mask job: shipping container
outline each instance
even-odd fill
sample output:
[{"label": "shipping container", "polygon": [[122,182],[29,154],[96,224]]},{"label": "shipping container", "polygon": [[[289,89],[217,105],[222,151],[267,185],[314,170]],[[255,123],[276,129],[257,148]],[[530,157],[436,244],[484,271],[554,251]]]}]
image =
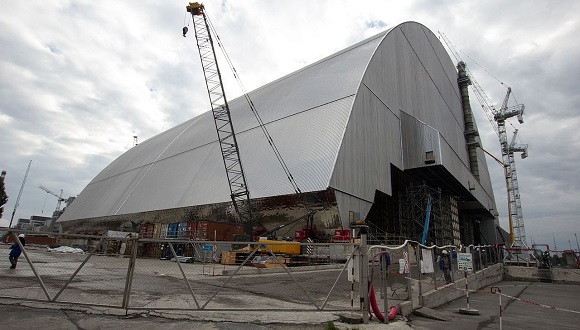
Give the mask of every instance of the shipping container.
[{"label": "shipping container", "polygon": [[233,240],[234,235],[243,234],[243,227],[239,224],[211,221],[202,220],[200,221],[191,221],[187,223],[187,237],[194,240],[208,240],[229,241]]},{"label": "shipping container", "polygon": [[162,223],[161,226],[160,237],[158,238],[167,238],[168,230],[169,223]]},{"label": "shipping container", "polygon": [[195,239],[195,231],[197,222],[195,221],[189,221],[187,222],[186,237],[189,239]]},{"label": "shipping container", "polygon": [[207,222],[207,226],[206,233],[208,240],[229,241],[233,241],[235,235],[243,235],[243,228],[241,224],[237,224],[221,222],[211,222]]},{"label": "shipping container", "polygon": [[145,224],[141,224],[140,227],[139,236],[142,238],[152,238],[154,233],[154,224],[148,223],[143,223]]},{"label": "shipping container", "polygon": [[167,238],[177,238],[178,236],[178,223],[172,223],[168,224]]},{"label": "shipping container", "polygon": [[160,238],[161,236],[161,232],[162,224],[160,223],[155,223],[154,226],[153,234],[153,238]]},{"label": "shipping container", "polygon": [[148,229],[148,224],[142,224],[141,223],[140,228],[139,232],[140,236],[141,237],[145,238],[146,237],[147,227]]},{"label": "shipping container", "polygon": [[178,230],[177,237],[180,238],[186,238],[187,236],[187,222],[179,222],[178,225]]}]

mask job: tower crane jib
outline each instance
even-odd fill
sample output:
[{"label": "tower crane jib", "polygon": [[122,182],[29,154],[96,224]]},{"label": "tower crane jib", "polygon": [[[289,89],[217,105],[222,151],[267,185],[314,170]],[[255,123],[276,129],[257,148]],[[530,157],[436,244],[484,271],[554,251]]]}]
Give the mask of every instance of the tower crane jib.
[{"label": "tower crane jib", "polygon": [[56,197],[58,201],[57,204],[56,208],[53,214],[53,215],[49,228],[51,231],[54,227],[54,225],[60,214],[61,203],[66,200],[66,199],[62,197],[63,192],[62,188],[60,191],[60,195],[51,190],[41,185],[38,187],[43,190],[47,193],[52,195]]}]

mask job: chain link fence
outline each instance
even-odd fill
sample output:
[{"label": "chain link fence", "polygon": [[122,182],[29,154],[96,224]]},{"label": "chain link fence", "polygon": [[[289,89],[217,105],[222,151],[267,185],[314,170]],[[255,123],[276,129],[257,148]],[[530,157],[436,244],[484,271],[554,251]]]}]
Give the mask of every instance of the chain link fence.
[{"label": "chain link fence", "polygon": [[[141,238],[129,233],[122,237],[26,233],[26,245],[16,242],[19,231],[11,231],[3,237],[0,250],[6,257],[0,259],[0,297],[27,300],[139,310],[195,310],[360,311],[368,288],[387,305],[396,305],[411,298],[412,280],[418,280],[421,293],[440,287],[463,277],[465,270],[459,267],[458,254],[469,254],[472,261],[470,274],[502,260],[502,250],[494,246],[461,246],[429,247],[410,240],[399,246],[374,245],[368,247],[358,241],[341,243],[322,243],[285,241],[237,242],[200,240]],[[15,269],[10,269],[8,254],[13,243],[23,248]],[[445,268],[442,263],[443,249],[447,252],[449,267]],[[360,267],[364,261],[368,259],[368,267]],[[444,276],[449,269],[449,280]],[[359,284],[369,282],[369,287]]]},{"label": "chain link fence", "polygon": [[[403,244],[398,246],[388,245],[390,246],[379,245],[371,246],[369,250],[370,266],[370,272],[369,281],[376,286],[381,298],[387,295],[389,299],[398,300],[410,300],[412,280],[419,281],[420,294],[449,284],[492,265],[503,261],[503,251],[501,247],[492,245],[446,246],[426,246],[414,241],[407,241]],[[459,267],[458,254],[469,256],[470,264],[469,268]],[[388,255],[388,265],[386,273],[381,271],[380,259],[382,255]],[[444,275],[448,271],[448,278]]]},{"label": "chain link fence", "polygon": [[[20,231],[12,231],[3,237],[4,244],[0,244],[0,253],[4,253],[5,258],[0,258],[0,297],[37,301],[42,301],[138,310],[254,310],[325,311],[358,309],[358,284],[349,281],[347,265],[358,245],[353,243],[328,243],[269,241],[263,243],[245,242],[240,250],[240,242],[137,238],[130,234],[125,237],[109,237],[85,235],[60,235],[36,233],[26,233],[26,244],[15,242]],[[23,248],[15,269],[11,269],[8,255],[12,244],[19,244]]]}]

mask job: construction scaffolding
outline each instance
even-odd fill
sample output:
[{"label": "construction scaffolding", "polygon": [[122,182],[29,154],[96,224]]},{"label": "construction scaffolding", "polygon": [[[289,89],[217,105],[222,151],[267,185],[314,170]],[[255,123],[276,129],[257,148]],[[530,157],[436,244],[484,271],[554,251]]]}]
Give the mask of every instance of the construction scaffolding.
[{"label": "construction scaffolding", "polygon": [[[426,236],[425,243],[429,245],[435,244],[439,245],[458,244],[460,240],[459,229],[459,220],[456,199],[450,196],[443,195],[440,188],[435,189],[424,184],[416,186],[412,185],[406,188],[405,193],[401,195],[400,202],[401,211],[399,221],[399,235],[412,240],[421,241],[423,231],[426,231]],[[431,198],[431,208],[427,207]]]}]

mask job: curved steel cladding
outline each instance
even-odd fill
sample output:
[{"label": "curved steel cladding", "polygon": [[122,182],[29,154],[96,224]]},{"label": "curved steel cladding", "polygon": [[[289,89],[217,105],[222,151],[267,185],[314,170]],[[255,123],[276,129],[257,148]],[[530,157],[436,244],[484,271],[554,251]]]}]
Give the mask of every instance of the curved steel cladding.
[{"label": "curved steel cladding", "polygon": [[[329,188],[335,193],[343,225],[348,221],[348,211],[368,212],[376,190],[392,194],[391,165],[403,170],[425,167],[423,161],[425,151],[435,151],[435,165],[444,167],[460,185],[468,186],[468,181],[476,181],[469,171],[469,160],[465,146],[463,114],[455,67],[435,35],[420,23],[407,22],[374,36],[250,92],[251,97],[279,150],[302,191],[307,192],[324,191]],[[229,198],[229,189],[210,112],[206,112],[141,143],[120,156],[96,176],[66,210],[58,221],[96,218],[227,202]],[[242,96],[229,102],[248,185],[253,199],[294,194],[293,190],[245,100]],[[482,205],[494,203],[488,172],[481,172],[481,182],[472,193]]]},{"label": "curved steel cladding", "polygon": [[[376,190],[392,195],[391,164],[402,171],[422,170],[432,166],[440,168],[451,177],[455,191],[473,195],[470,199],[476,200],[484,208],[494,208],[494,198],[488,173],[482,173],[481,184],[471,174],[466,146],[464,118],[461,103],[461,96],[457,83],[457,70],[437,37],[423,25],[411,21],[394,27],[383,36],[367,66],[356,94],[329,185],[337,191],[337,199],[342,219],[346,218],[349,211],[354,210],[366,215],[373,203]],[[478,161],[485,164],[485,160],[482,156]]]}]

